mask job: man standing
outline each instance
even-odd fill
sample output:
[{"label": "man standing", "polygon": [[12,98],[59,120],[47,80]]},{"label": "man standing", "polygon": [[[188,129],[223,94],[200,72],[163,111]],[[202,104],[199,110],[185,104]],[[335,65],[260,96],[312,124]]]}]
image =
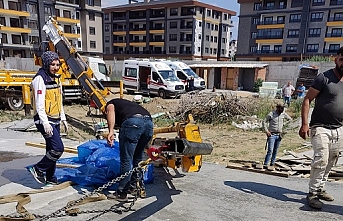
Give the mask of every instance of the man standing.
[{"label": "man standing", "polygon": [[192,75],[188,81],[188,91],[194,91],[194,78]]},{"label": "man standing", "polygon": [[282,89],[284,102],[285,104],[287,103],[288,108],[290,105],[291,97],[293,93],[295,90],[295,89],[291,84],[291,82],[288,82],[287,85],[285,85]]},{"label": "man standing", "polygon": [[[109,132],[107,139],[108,144],[112,146],[115,138],[114,135],[114,126],[116,125],[120,127],[119,134],[120,164],[120,173],[123,174],[138,166],[138,164],[142,159],[142,155],[146,146],[147,146],[153,135],[153,124],[151,116],[149,112],[137,103],[122,99],[113,99],[106,104],[106,116]],[[120,181],[118,189],[114,195],[109,193],[108,198],[113,198],[120,202],[124,202],[128,201],[127,194],[130,186],[131,176],[129,176]],[[131,175],[135,177],[135,174]]]},{"label": "man standing", "polygon": [[[321,209],[324,204],[319,200],[333,201],[334,197],[328,194],[324,187],[331,169],[339,157],[339,153],[342,149],[343,145],[343,116],[342,112],[343,108],[343,46],[337,51],[337,57],[335,57],[335,68],[320,74],[316,77],[304,98],[301,111],[302,125],[299,131],[299,135],[304,139],[310,135],[312,147],[314,152],[311,168],[309,187],[309,192],[307,196],[307,201],[310,207]],[[315,104],[311,118],[310,124],[308,124],[308,117],[311,101],[316,98]]]},{"label": "man standing", "polygon": [[265,155],[264,167],[268,167],[269,160],[271,166],[274,166],[277,154],[278,148],[279,148],[282,137],[283,129],[283,123],[284,118],[289,119],[287,120],[292,120],[292,119],[288,114],[284,112],[284,105],[282,104],[277,104],[276,109],[268,114],[265,118],[263,122],[264,129],[267,136],[267,145],[268,147],[266,157]]},{"label": "man standing", "polygon": [[41,55],[43,65],[42,66],[34,77],[31,84],[34,102],[33,101],[34,117],[34,121],[38,130],[44,137],[46,144],[46,154],[37,164],[29,168],[29,170],[39,184],[40,183],[50,185],[56,185],[58,182],[55,176],[56,162],[63,154],[64,148],[60,135],[60,122],[62,121],[65,127],[67,133],[68,128],[62,102],[62,88],[59,82],[55,82],[56,77],[55,75],[60,67],[60,63],[58,54],[51,51],[47,51]]},{"label": "man standing", "polygon": [[300,84],[297,89],[297,98],[301,99],[304,98],[305,94],[305,91],[306,89],[303,83],[300,83]]}]

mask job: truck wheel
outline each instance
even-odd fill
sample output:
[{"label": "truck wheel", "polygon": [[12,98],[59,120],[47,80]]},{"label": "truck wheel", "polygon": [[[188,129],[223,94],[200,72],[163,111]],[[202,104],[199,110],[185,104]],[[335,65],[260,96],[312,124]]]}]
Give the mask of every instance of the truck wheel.
[{"label": "truck wheel", "polygon": [[161,89],[160,89],[158,93],[159,97],[160,97],[164,99],[166,98],[166,94],[165,90]]},{"label": "truck wheel", "polygon": [[6,97],[6,102],[7,106],[10,110],[17,111],[19,111],[23,109],[24,107],[24,103],[22,97],[8,97],[7,99]]}]

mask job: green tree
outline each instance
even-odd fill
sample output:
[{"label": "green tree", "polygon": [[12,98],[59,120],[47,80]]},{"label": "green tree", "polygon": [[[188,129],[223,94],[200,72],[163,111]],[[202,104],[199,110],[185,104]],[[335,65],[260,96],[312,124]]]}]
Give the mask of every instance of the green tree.
[{"label": "green tree", "polygon": [[259,92],[259,89],[262,85],[263,80],[259,78],[258,77],[257,81],[254,82],[253,91],[254,92]]}]

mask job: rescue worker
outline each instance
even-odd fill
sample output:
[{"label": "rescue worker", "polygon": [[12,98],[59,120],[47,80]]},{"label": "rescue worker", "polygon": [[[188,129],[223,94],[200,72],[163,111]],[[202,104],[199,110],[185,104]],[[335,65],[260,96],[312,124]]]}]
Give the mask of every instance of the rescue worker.
[{"label": "rescue worker", "polygon": [[[149,112],[137,103],[122,99],[112,99],[107,103],[105,112],[108,125],[109,133],[107,139],[108,144],[112,146],[115,138],[114,135],[114,129],[115,125],[120,126],[119,133],[120,165],[120,173],[123,174],[138,166],[138,164],[142,159],[142,155],[146,146],[147,146],[153,135],[153,124],[151,116]],[[130,190],[131,178],[131,174],[120,181],[118,188],[115,194],[109,194],[108,198],[118,200],[116,201],[124,202],[128,201],[127,195]],[[138,174],[132,174],[133,179]]]},{"label": "rescue worker", "polygon": [[58,82],[56,74],[60,67],[60,62],[58,54],[51,51],[47,51],[42,54],[42,66],[34,77],[31,84],[33,96],[34,122],[38,130],[44,137],[46,145],[46,155],[36,164],[28,169],[37,181],[37,182],[48,185],[54,185],[58,184],[58,181],[54,174],[56,169],[56,161],[63,155],[64,147],[60,135],[60,126],[61,120],[65,128],[65,131],[68,132],[68,127],[62,103],[62,88],[60,82]]}]

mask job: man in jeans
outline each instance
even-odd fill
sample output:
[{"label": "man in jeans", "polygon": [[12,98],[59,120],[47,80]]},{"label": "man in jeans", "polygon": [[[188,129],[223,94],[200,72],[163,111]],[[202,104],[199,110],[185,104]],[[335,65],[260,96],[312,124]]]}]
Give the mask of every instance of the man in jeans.
[{"label": "man in jeans", "polygon": [[[113,99],[106,104],[106,116],[109,132],[107,139],[108,144],[112,146],[115,138],[114,135],[114,129],[115,125],[120,126],[119,135],[120,163],[120,173],[123,174],[138,166],[139,162],[142,161],[142,155],[146,146],[147,146],[153,135],[153,124],[151,116],[149,112],[137,103],[122,99]],[[127,194],[129,191],[131,175],[120,181],[118,189],[115,194],[109,194],[107,198],[112,198],[122,202],[128,202]],[[136,174],[132,174],[132,176],[136,176]]]},{"label": "man in jeans", "polygon": [[291,84],[291,82],[288,82],[287,85],[285,85],[282,89],[283,97],[285,105],[286,103],[289,108],[290,105],[291,97],[292,95],[295,90],[295,89]]},{"label": "man in jeans", "polygon": [[268,114],[265,118],[263,122],[264,129],[267,136],[267,144],[268,148],[266,156],[265,155],[264,167],[267,168],[268,166],[269,161],[271,160],[270,165],[274,166],[277,154],[278,148],[279,148],[282,137],[283,129],[283,123],[284,118],[289,119],[287,120],[292,120],[292,119],[288,114],[284,112],[284,105],[280,103],[281,104],[277,104],[276,109]]},{"label": "man in jeans", "polygon": [[[334,197],[328,194],[324,188],[331,169],[338,159],[339,153],[342,149],[343,145],[343,116],[342,112],[343,108],[343,46],[338,51],[335,60],[335,68],[320,74],[316,77],[304,98],[301,111],[302,125],[299,131],[299,136],[305,139],[310,135],[312,147],[314,152],[311,168],[309,187],[309,192],[307,196],[307,201],[310,207],[318,209],[322,209],[323,203],[319,200],[333,201]],[[310,125],[308,123],[308,117],[311,101],[315,100],[315,105],[311,117]]]}]

